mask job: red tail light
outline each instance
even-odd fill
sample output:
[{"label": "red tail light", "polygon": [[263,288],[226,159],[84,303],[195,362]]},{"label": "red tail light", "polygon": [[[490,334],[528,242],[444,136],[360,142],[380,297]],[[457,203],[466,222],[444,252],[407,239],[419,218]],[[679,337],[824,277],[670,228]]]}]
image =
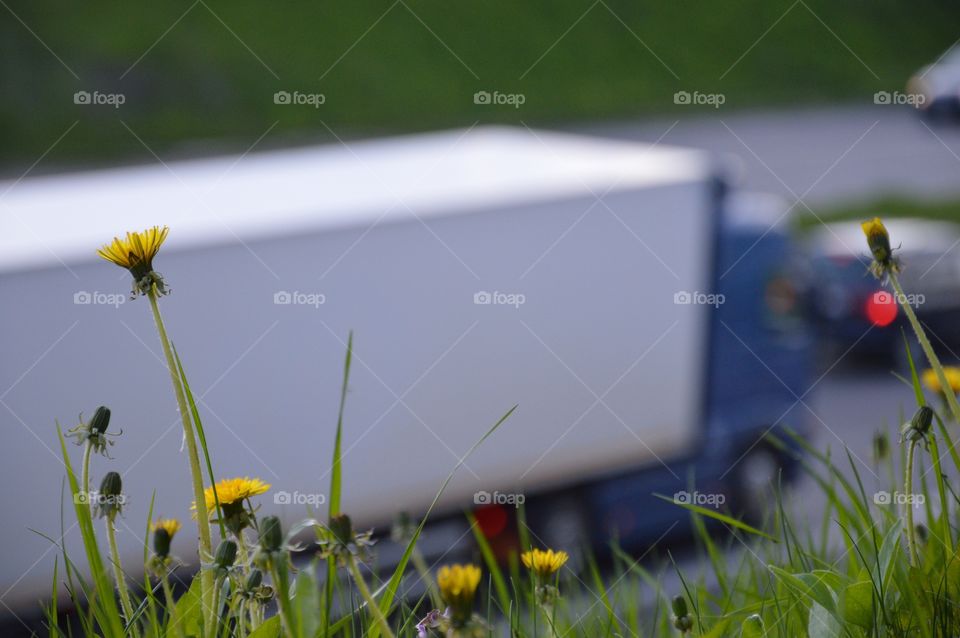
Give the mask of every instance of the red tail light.
[{"label": "red tail light", "polygon": [[887,291],[882,290],[874,293],[867,298],[864,309],[867,319],[876,326],[880,327],[884,327],[891,324],[896,318],[898,313],[898,307],[893,294]]},{"label": "red tail light", "polygon": [[478,525],[487,539],[493,539],[502,533],[506,527],[508,522],[508,514],[504,507],[500,505],[489,505],[476,509],[474,512]]}]

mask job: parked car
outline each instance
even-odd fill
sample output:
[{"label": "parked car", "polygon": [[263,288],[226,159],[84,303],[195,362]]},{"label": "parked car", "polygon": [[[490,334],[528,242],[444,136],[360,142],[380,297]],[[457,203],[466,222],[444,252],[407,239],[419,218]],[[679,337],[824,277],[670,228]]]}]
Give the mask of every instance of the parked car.
[{"label": "parked car", "polygon": [[[828,223],[812,229],[806,241],[814,283],[811,308],[815,326],[832,353],[845,351],[906,361],[901,329],[911,330],[890,287],[883,285],[867,272],[869,262],[859,221]],[[918,317],[927,327],[933,345],[949,359],[953,359],[960,343],[960,225],[949,222],[918,219],[888,219],[883,220],[895,244],[902,247],[895,251],[905,266],[900,278],[908,298]]]},{"label": "parked car", "polygon": [[[94,459],[94,481],[109,467],[122,472],[128,503],[120,550],[135,565],[150,496],[157,489],[155,513],[189,519],[191,492],[175,407],[147,304],[127,297],[129,276],[95,257],[94,249],[126,230],[169,224],[170,238],[154,263],[174,292],[159,303],[197,397],[217,476],[258,475],[274,485],[260,509],[291,522],[306,516],[306,504],[321,504],[326,489],[347,334],[354,330],[356,347],[344,428],[344,507],[359,526],[386,526],[398,510],[422,516],[445,477],[487,428],[516,403],[520,409],[467,462],[439,501],[438,518],[474,509],[497,544],[520,501],[527,505],[530,525],[545,541],[560,535],[606,543],[614,532],[628,546],[687,524],[687,513],[652,496],[654,492],[710,507],[731,508],[745,486],[770,486],[782,466],[792,467],[760,438],[794,419],[789,411],[808,384],[809,336],[798,310],[791,240],[776,222],[784,209],[769,200],[731,196],[721,168],[702,152],[515,129],[482,127],[463,131],[26,179],[9,187],[0,219],[0,385],[5,388],[3,482],[18,489],[6,492],[0,544],[0,584],[14,610],[49,592],[56,550],[28,528],[59,536],[61,468],[53,421],[73,426],[78,412],[109,405],[119,437],[109,460]],[[189,560],[195,547],[187,533],[177,535],[175,553]],[[77,552],[79,533],[67,522],[66,546]]]},{"label": "parked car", "polygon": [[956,119],[960,114],[960,46],[952,47],[933,63],[918,70],[908,81],[906,100],[924,114],[933,118]]}]

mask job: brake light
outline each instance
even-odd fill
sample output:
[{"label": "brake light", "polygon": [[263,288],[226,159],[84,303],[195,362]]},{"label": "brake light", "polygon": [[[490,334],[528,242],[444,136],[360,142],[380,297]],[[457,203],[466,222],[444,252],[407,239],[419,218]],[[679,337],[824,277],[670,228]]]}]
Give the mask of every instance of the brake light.
[{"label": "brake light", "polygon": [[874,293],[867,298],[864,308],[867,319],[876,326],[880,327],[884,327],[891,324],[896,318],[898,313],[898,307],[894,296],[889,292],[881,290]]},{"label": "brake light", "polygon": [[502,533],[506,527],[508,522],[508,515],[504,507],[500,505],[488,505],[475,510],[474,515],[481,530],[487,539],[492,539]]}]

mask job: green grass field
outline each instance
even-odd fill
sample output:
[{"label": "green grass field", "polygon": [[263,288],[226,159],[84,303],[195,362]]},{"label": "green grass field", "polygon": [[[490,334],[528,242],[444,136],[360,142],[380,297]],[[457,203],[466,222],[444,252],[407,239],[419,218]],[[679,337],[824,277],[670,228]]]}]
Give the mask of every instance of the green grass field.
[{"label": "green grass field", "polygon": [[[960,200],[951,199],[927,201],[892,197],[885,197],[840,207],[817,210],[817,214],[823,221],[852,220],[863,220],[879,216],[885,219],[909,217],[945,220],[953,222],[960,222]],[[800,230],[817,226],[822,222],[812,215],[807,214],[796,216],[796,225]]]},{"label": "green grass field", "polygon": [[[425,0],[261,4],[185,0],[147,5],[9,3],[0,24],[4,97],[0,109],[0,166],[16,174],[53,146],[37,171],[83,162],[153,161],[152,151],[164,158],[225,148],[243,151],[268,132],[261,146],[280,145],[332,138],[329,129],[344,137],[467,125],[477,122],[525,122],[538,125],[696,109],[672,103],[676,91],[724,94],[723,109],[843,100],[870,104],[875,90],[901,90],[911,71],[935,58],[956,39],[958,7],[942,0],[855,2],[759,0],[719,4],[705,0],[677,2],[510,2],[454,3]],[[75,91],[122,93],[126,102],[120,107],[73,104]],[[524,105],[475,105],[472,96],[479,90],[524,94]],[[275,91],[323,93],[322,106],[273,104]]]}]

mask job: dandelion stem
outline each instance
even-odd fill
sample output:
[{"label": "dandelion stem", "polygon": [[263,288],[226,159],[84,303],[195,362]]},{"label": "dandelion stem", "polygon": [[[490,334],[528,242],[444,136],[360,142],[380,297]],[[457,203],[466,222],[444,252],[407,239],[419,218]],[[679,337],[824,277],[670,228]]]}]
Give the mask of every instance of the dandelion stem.
[{"label": "dandelion stem", "polygon": [[916,445],[916,441],[911,440],[908,449],[904,486],[904,499],[907,517],[907,529],[908,551],[911,566],[916,566],[919,555],[917,547],[916,532],[914,521],[912,490],[913,469]]},{"label": "dandelion stem", "polygon": [[351,554],[348,559],[348,566],[351,574],[362,596],[366,602],[371,614],[378,623],[385,638],[394,638],[394,635],[380,609],[373,598],[360,571],[355,557]]},{"label": "dandelion stem", "polygon": [[[155,283],[147,293],[173,385],[187,445],[197,516],[197,521],[200,543],[201,562],[209,560],[212,556],[211,538],[208,513],[205,500],[203,478],[194,431],[184,392],[157,300],[157,289]],[[214,602],[211,598],[213,587],[213,576],[209,569],[201,569],[201,598],[206,609],[211,609]]]},{"label": "dandelion stem", "polygon": [[108,539],[111,555],[111,561],[113,565],[114,576],[124,616],[128,625],[133,621],[133,608],[125,581],[125,577],[121,565],[115,534],[114,516],[106,516],[106,526]]},{"label": "dandelion stem", "polygon": [[888,273],[890,281],[897,295],[897,301],[903,309],[931,366],[935,373],[940,384],[949,407],[955,421],[960,423],[960,406],[955,395],[950,390],[951,386],[947,379],[942,366],[929,341],[923,328],[906,298],[896,273],[892,271]]},{"label": "dandelion stem", "polygon": [[90,440],[87,440],[85,446],[83,455],[81,479],[82,483],[82,493],[84,497],[88,499],[88,504],[90,501],[89,496],[90,492],[89,483],[89,475],[90,461],[92,450],[92,444]]}]

